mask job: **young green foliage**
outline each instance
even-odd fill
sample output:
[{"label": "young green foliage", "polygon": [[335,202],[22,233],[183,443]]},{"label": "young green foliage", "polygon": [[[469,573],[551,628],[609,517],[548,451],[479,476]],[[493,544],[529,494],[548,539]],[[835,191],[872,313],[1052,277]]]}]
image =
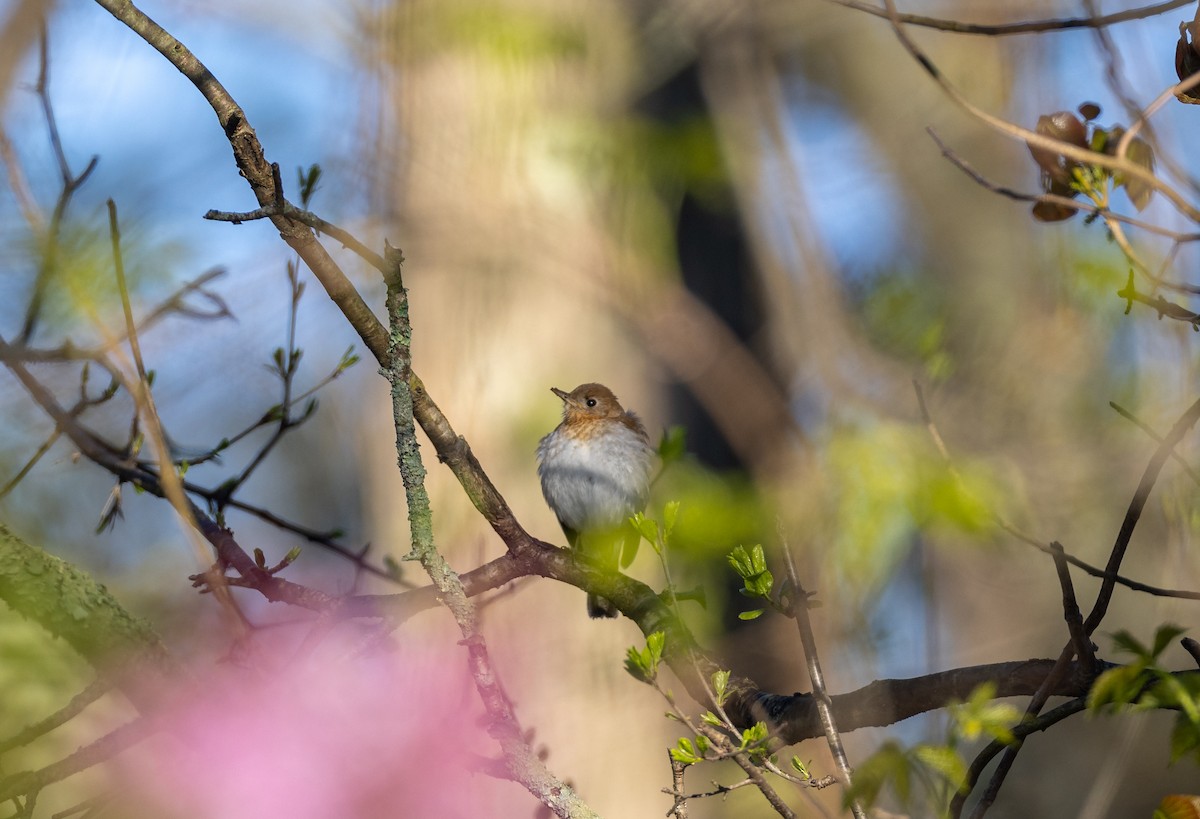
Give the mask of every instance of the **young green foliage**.
[{"label": "young green foliage", "polygon": [[981,738],[989,738],[1008,743],[1014,741],[1011,726],[1020,720],[1020,711],[1011,705],[993,701],[996,691],[995,683],[987,682],[976,687],[965,702],[951,705],[948,710],[952,720],[945,744],[920,743],[908,748],[890,741],[856,767],[853,786],[846,795],[846,800],[857,799],[865,806],[873,805],[883,788],[889,786],[906,810],[914,803],[914,783],[920,783],[933,801],[944,805],[949,794],[961,789],[966,781],[968,768],[958,749],[963,742],[973,742]]},{"label": "young green foliage", "polygon": [[1178,711],[1170,740],[1170,759],[1172,764],[1186,756],[1200,764],[1200,674],[1176,675],[1158,665],[1159,657],[1172,642],[1186,631],[1182,628],[1169,623],[1157,628],[1152,645],[1146,646],[1124,629],[1111,636],[1118,651],[1133,655],[1132,661],[1125,665],[1107,670],[1096,680],[1088,694],[1087,703],[1091,713],[1113,712],[1122,707],[1131,707],[1136,710],[1168,709]]},{"label": "young green foliage", "polygon": [[662,654],[665,643],[665,633],[660,630],[649,635],[646,640],[646,647],[640,650],[633,646],[628,648],[625,663],[625,667],[628,673],[640,682],[651,683],[656,679],[658,669],[662,659]]},{"label": "young green foliage", "polygon": [[[749,598],[758,598],[771,602],[770,596],[774,583],[773,575],[766,566],[764,550],[761,545],[757,544],[748,549],[742,545],[737,546],[728,554],[728,562],[745,584],[740,593]],[[739,618],[745,620],[755,619],[763,614],[763,608],[740,613]]]}]

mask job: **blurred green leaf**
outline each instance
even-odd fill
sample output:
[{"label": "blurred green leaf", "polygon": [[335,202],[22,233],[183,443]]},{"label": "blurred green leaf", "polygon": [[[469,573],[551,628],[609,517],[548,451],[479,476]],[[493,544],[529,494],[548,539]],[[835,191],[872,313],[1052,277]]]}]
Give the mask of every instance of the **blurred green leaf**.
[{"label": "blurred green leaf", "polygon": [[1107,670],[1101,674],[1093,684],[1087,696],[1087,703],[1089,710],[1096,712],[1107,706],[1124,705],[1132,703],[1139,695],[1145,683],[1144,669],[1138,666],[1123,666]]},{"label": "blurred green leaf", "polygon": [[914,757],[928,768],[947,780],[955,790],[961,789],[965,784],[967,777],[967,765],[959,754],[953,749],[947,746],[924,744],[918,744],[913,750]]},{"label": "blurred green leaf", "polygon": [[911,796],[911,763],[908,756],[899,744],[893,741],[887,741],[878,750],[855,767],[852,787],[848,788],[843,798],[843,806],[848,808],[851,801],[857,800],[866,808],[872,807],[878,799],[880,793],[885,786],[891,785],[902,805],[907,805]]},{"label": "blurred green leaf", "polygon": [[966,702],[951,706],[949,712],[953,720],[956,735],[971,743],[984,735],[1008,744],[1015,740],[1010,727],[1017,724],[1021,717],[1021,713],[1014,705],[994,701],[996,690],[996,683],[988,681],[976,687]]},{"label": "blurred green leaf", "polygon": [[641,536],[657,550],[658,546],[658,539],[659,527],[657,522],[647,517],[642,513],[638,512],[630,518],[632,524]]},{"label": "blurred green leaf", "polygon": [[1172,765],[1188,756],[1193,763],[1200,764],[1200,725],[1187,719],[1180,715],[1175,722],[1170,739],[1170,761]]},{"label": "blurred green leaf", "polygon": [[686,427],[675,425],[665,429],[658,445],[658,454],[664,468],[682,458],[686,453]]},{"label": "blurred green leaf", "polygon": [[671,501],[664,504],[663,519],[663,536],[664,540],[669,540],[677,519],[680,505],[680,501]]}]

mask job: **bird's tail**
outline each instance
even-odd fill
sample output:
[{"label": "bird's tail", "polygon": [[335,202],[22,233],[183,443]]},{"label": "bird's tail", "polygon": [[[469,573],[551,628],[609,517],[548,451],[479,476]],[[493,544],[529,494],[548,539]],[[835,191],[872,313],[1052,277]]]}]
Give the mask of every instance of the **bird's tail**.
[{"label": "bird's tail", "polygon": [[587,608],[589,616],[594,619],[607,618],[615,618],[620,614],[613,603],[605,598],[590,593],[587,597]]}]

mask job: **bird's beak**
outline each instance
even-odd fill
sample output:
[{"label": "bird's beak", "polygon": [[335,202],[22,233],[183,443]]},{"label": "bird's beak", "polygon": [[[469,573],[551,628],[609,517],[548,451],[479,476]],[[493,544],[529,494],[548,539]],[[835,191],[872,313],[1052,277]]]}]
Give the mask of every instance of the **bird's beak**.
[{"label": "bird's beak", "polygon": [[556,387],[552,387],[551,391],[562,400],[566,403],[569,399],[569,393],[560,389]]}]

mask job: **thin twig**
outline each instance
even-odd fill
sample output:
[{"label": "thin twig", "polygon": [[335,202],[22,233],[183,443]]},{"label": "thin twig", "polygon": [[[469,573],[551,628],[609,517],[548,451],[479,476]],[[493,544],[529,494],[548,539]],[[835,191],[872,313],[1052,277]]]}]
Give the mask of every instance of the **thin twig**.
[{"label": "thin twig", "polygon": [[27,745],[77,716],[89,705],[105,695],[112,687],[110,682],[102,678],[97,678],[69,701],[67,705],[43,719],[26,727],[7,739],[0,742],[0,755],[13,749]]},{"label": "thin twig", "polygon": [[[1161,443],[1163,439],[1150,425],[1142,421],[1130,411],[1114,401],[1110,401],[1109,406],[1121,416],[1132,423],[1144,432],[1157,443]],[[1200,474],[1193,469],[1184,457],[1172,449],[1171,457],[1197,485],[1200,485]]]},{"label": "thin twig", "polygon": [[1060,543],[1054,542],[1050,544],[1063,597],[1064,618],[1066,622],[1075,654],[1087,673],[1093,673],[1096,662],[1095,653],[1090,638],[1084,631],[1082,617],[1076,598],[1063,548]]},{"label": "thin twig", "polygon": [[746,774],[748,778],[764,797],[775,812],[785,819],[796,819],[796,814],[784,801],[763,775],[761,770],[745,751],[736,750],[725,733],[713,726],[704,724],[697,726],[698,731],[704,735],[728,758],[733,760]]},{"label": "thin twig", "polygon": [[0,801],[9,800],[20,795],[34,793],[47,786],[114,757],[147,738],[158,730],[156,724],[142,717],[117,728],[100,738],[58,761],[35,771],[24,771],[0,778]]},{"label": "thin twig", "polygon": [[894,33],[902,45],[952,102],[977,119],[1005,136],[1021,141],[1030,147],[1042,149],[1087,165],[1103,167],[1120,174],[1127,180],[1138,180],[1163,196],[1182,214],[1192,221],[1200,224],[1200,210],[1175,189],[1161,180],[1152,172],[1125,157],[1116,157],[1101,153],[1018,126],[986,111],[972,102],[952,84],[908,34],[895,8],[894,0],[884,0]]},{"label": "thin twig", "polygon": [[[170,503],[183,523],[183,534],[193,548],[199,565],[204,566],[212,559],[202,540],[195,535],[197,528],[193,513],[194,506],[186,496],[182,480],[173,465],[170,449],[150,386],[136,325],[133,315],[130,294],[124,268],[119,220],[115,201],[110,198],[107,202],[115,277],[122,305],[127,339],[133,359],[136,381],[124,385],[135,401],[135,422],[144,416],[145,425],[158,456],[158,479],[163,491],[163,495]],[[244,629],[248,621],[224,586],[211,589],[234,628]]]},{"label": "thin twig", "polygon": [[[205,213],[203,219],[230,222],[236,225],[245,222],[280,216],[294,219],[321,233],[328,235],[362,258],[382,273],[386,273],[386,263],[383,257],[371,250],[348,231],[329,222],[312,212],[299,208],[283,199],[251,211],[243,212],[230,212],[211,209]],[[279,166],[273,165],[276,172]]]},{"label": "thin twig", "polygon": [[0,499],[6,497],[25,477],[51,448],[61,435],[60,431],[56,429],[42,443],[35,452],[4,486],[0,488]]},{"label": "thin twig", "polygon": [[1107,611],[1116,583],[1116,578],[1133,533],[1139,521],[1150,494],[1169,455],[1200,418],[1200,400],[1197,400],[1184,412],[1162,440],[1148,463],[1128,508],[1105,568],[1105,575],[1092,610],[1085,621],[1086,634],[1092,634],[1100,624]]},{"label": "thin twig", "polygon": [[[802,586],[780,520],[778,524],[781,547],[791,588],[790,613],[796,621],[814,698],[828,745],[839,775],[848,791],[852,786],[852,772],[832,711],[830,698],[826,687],[818,654],[816,642],[808,612],[809,595]],[[849,808],[856,819],[865,819],[866,815],[857,799],[851,799]]]},{"label": "thin twig", "polygon": [[[1145,505],[1169,454],[1200,418],[1200,400],[1196,400],[1183,414],[1157,448],[1145,470],[1128,508],[1106,567],[1106,574],[1117,574]],[[1005,749],[1002,758],[972,815],[972,819],[982,819],[994,801],[1022,745],[1019,741]],[[1072,643],[1068,643],[1045,682],[1031,700],[1026,712],[1027,719],[1035,716],[1049,697],[1051,691],[1065,675],[1074,647]],[[1083,625],[1084,638],[1089,637],[1101,623],[1107,611],[1116,583],[1107,577],[1103,580],[1092,610]]]},{"label": "thin twig", "polygon": [[[912,14],[899,14],[895,17],[902,23],[951,33],[988,36],[1003,36],[1060,31],[1083,28],[1101,28],[1112,25],[1153,16],[1191,4],[1192,0],[1168,0],[1163,2],[1107,15],[1053,19],[996,24],[976,24]],[[830,0],[836,4],[882,18],[888,18],[888,10],[854,0]]]},{"label": "thin twig", "polygon": [[1111,211],[1084,200],[1048,193],[1026,193],[1001,185],[990,180],[981,173],[969,162],[946,144],[932,127],[927,127],[926,131],[937,146],[944,157],[980,186],[994,193],[1016,201],[1035,203],[1043,202],[1102,217],[1107,221],[1120,222],[1180,242],[1200,241],[1200,233],[1184,233],[1166,228],[1160,225]]},{"label": "thin twig", "polygon": [[72,172],[62,142],[49,92],[49,43],[44,20],[39,31],[39,70],[36,91],[48,130],[53,153],[58,163],[61,182],[61,188],[44,238],[40,262],[29,303],[26,308],[25,318],[18,338],[23,345],[33,337],[50,281],[56,268],[59,237],[67,210],[75,193],[88,179],[98,163],[98,156],[93,156],[83,171],[78,176]]}]

